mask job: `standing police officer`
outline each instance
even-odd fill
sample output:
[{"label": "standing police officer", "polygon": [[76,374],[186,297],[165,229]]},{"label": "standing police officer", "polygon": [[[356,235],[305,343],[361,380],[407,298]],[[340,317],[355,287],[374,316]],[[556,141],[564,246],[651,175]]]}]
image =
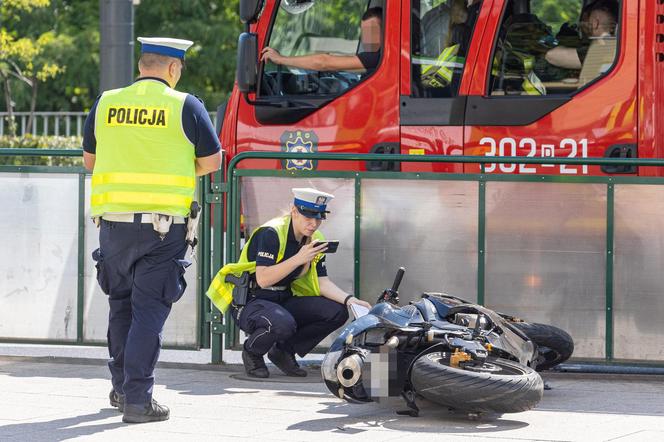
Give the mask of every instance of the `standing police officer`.
[{"label": "standing police officer", "polygon": [[142,53],[138,65],[140,77],[129,87],[103,92],[86,119],[83,143],[85,167],[92,172],[91,213],[100,228],[100,247],[93,252],[100,287],[109,297],[108,345],[113,389],[110,394],[110,403],[124,412],[123,421],[133,423],[167,420],[170,409],[157,403],[152,397],[154,381],[153,371],[160,351],[162,329],[173,305],[183,294],[186,287],[183,275],[188,262],[184,260],[186,249],[187,219],[194,196],[196,177],[218,170],[221,163],[220,145],[206,109],[196,97],[173,89],[179,81],[184,64],[185,51],[192,45],[191,41],[166,38],[137,38],[142,44]]},{"label": "standing police officer", "polygon": [[[289,376],[306,376],[307,372],[299,367],[294,354],[305,356],[324,338],[345,323],[348,317],[347,305],[353,303],[367,307],[371,305],[344,292],[329,279],[325,265],[325,252],[328,247],[318,229],[328,212],[326,208],[333,195],[309,188],[297,188],[293,190],[295,198],[289,215],[270,220],[255,231],[243,248],[239,262],[224,266],[212,282],[207,294],[218,308],[224,313],[232,304],[232,314],[239,327],[248,334],[242,353],[243,365],[249,377],[268,378],[269,374],[263,358],[264,353],[282,371]],[[249,272],[248,295],[245,305],[232,297],[233,284],[225,281],[228,274],[239,276],[244,272]]]}]

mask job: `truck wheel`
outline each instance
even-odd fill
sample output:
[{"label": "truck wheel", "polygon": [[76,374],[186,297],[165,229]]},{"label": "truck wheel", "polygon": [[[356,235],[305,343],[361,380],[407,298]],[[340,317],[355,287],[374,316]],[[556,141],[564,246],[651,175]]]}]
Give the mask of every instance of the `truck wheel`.
[{"label": "truck wheel", "polygon": [[537,372],[547,370],[567,360],[572,355],[574,348],[574,343],[572,337],[562,329],[546,324],[521,322],[511,323],[525,334],[537,345],[538,353],[536,368]]},{"label": "truck wheel", "polygon": [[411,374],[411,383],[417,393],[429,401],[461,411],[505,413],[520,412],[531,409],[541,400],[543,393],[543,382],[539,374],[532,369],[516,362],[498,358],[489,358],[482,364],[473,366],[467,365],[457,368],[449,366],[449,352],[433,352],[424,355],[413,363]]}]

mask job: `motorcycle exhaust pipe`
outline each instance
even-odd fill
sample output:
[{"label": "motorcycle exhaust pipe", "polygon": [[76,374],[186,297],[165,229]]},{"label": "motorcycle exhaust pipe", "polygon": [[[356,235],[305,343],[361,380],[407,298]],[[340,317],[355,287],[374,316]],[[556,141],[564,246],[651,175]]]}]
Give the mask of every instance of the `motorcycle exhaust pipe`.
[{"label": "motorcycle exhaust pipe", "polygon": [[337,377],[342,386],[348,388],[354,386],[358,381],[361,375],[363,360],[358,354],[354,354],[347,357],[340,361],[337,367]]}]

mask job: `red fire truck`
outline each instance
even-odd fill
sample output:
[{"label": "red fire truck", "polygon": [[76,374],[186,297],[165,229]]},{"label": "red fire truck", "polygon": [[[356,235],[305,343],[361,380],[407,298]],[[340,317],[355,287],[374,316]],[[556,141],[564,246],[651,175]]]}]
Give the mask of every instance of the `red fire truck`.
[{"label": "red fire truck", "polygon": [[[347,152],[495,156],[664,158],[664,0],[240,0],[240,16],[247,26],[238,43],[238,80],[228,102],[220,108],[220,138],[230,157],[242,151]],[[353,167],[358,170],[385,170],[459,172],[479,172],[478,164],[350,163],[259,160],[241,163],[247,166],[305,170]],[[662,175],[656,168],[509,164],[486,163],[486,173],[586,175],[618,174]],[[370,41],[365,24],[368,10],[378,11],[378,41]],[[339,57],[329,66],[318,62],[323,58]],[[267,46],[276,57],[260,57]]]}]

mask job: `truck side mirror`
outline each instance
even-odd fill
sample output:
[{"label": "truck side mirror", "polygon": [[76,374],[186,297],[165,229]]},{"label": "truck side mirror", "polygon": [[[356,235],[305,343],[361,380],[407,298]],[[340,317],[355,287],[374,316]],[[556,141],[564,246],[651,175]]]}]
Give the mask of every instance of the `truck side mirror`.
[{"label": "truck side mirror", "polygon": [[264,4],[264,0],[240,0],[239,7],[239,16],[242,23],[246,24],[255,22],[260,14]]},{"label": "truck side mirror", "polygon": [[238,43],[237,71],[236,76],[239,91],[243,93],[255,92],[257,83],[258,40],[257,35],[252,33],[245,32],[240,35]]}]

